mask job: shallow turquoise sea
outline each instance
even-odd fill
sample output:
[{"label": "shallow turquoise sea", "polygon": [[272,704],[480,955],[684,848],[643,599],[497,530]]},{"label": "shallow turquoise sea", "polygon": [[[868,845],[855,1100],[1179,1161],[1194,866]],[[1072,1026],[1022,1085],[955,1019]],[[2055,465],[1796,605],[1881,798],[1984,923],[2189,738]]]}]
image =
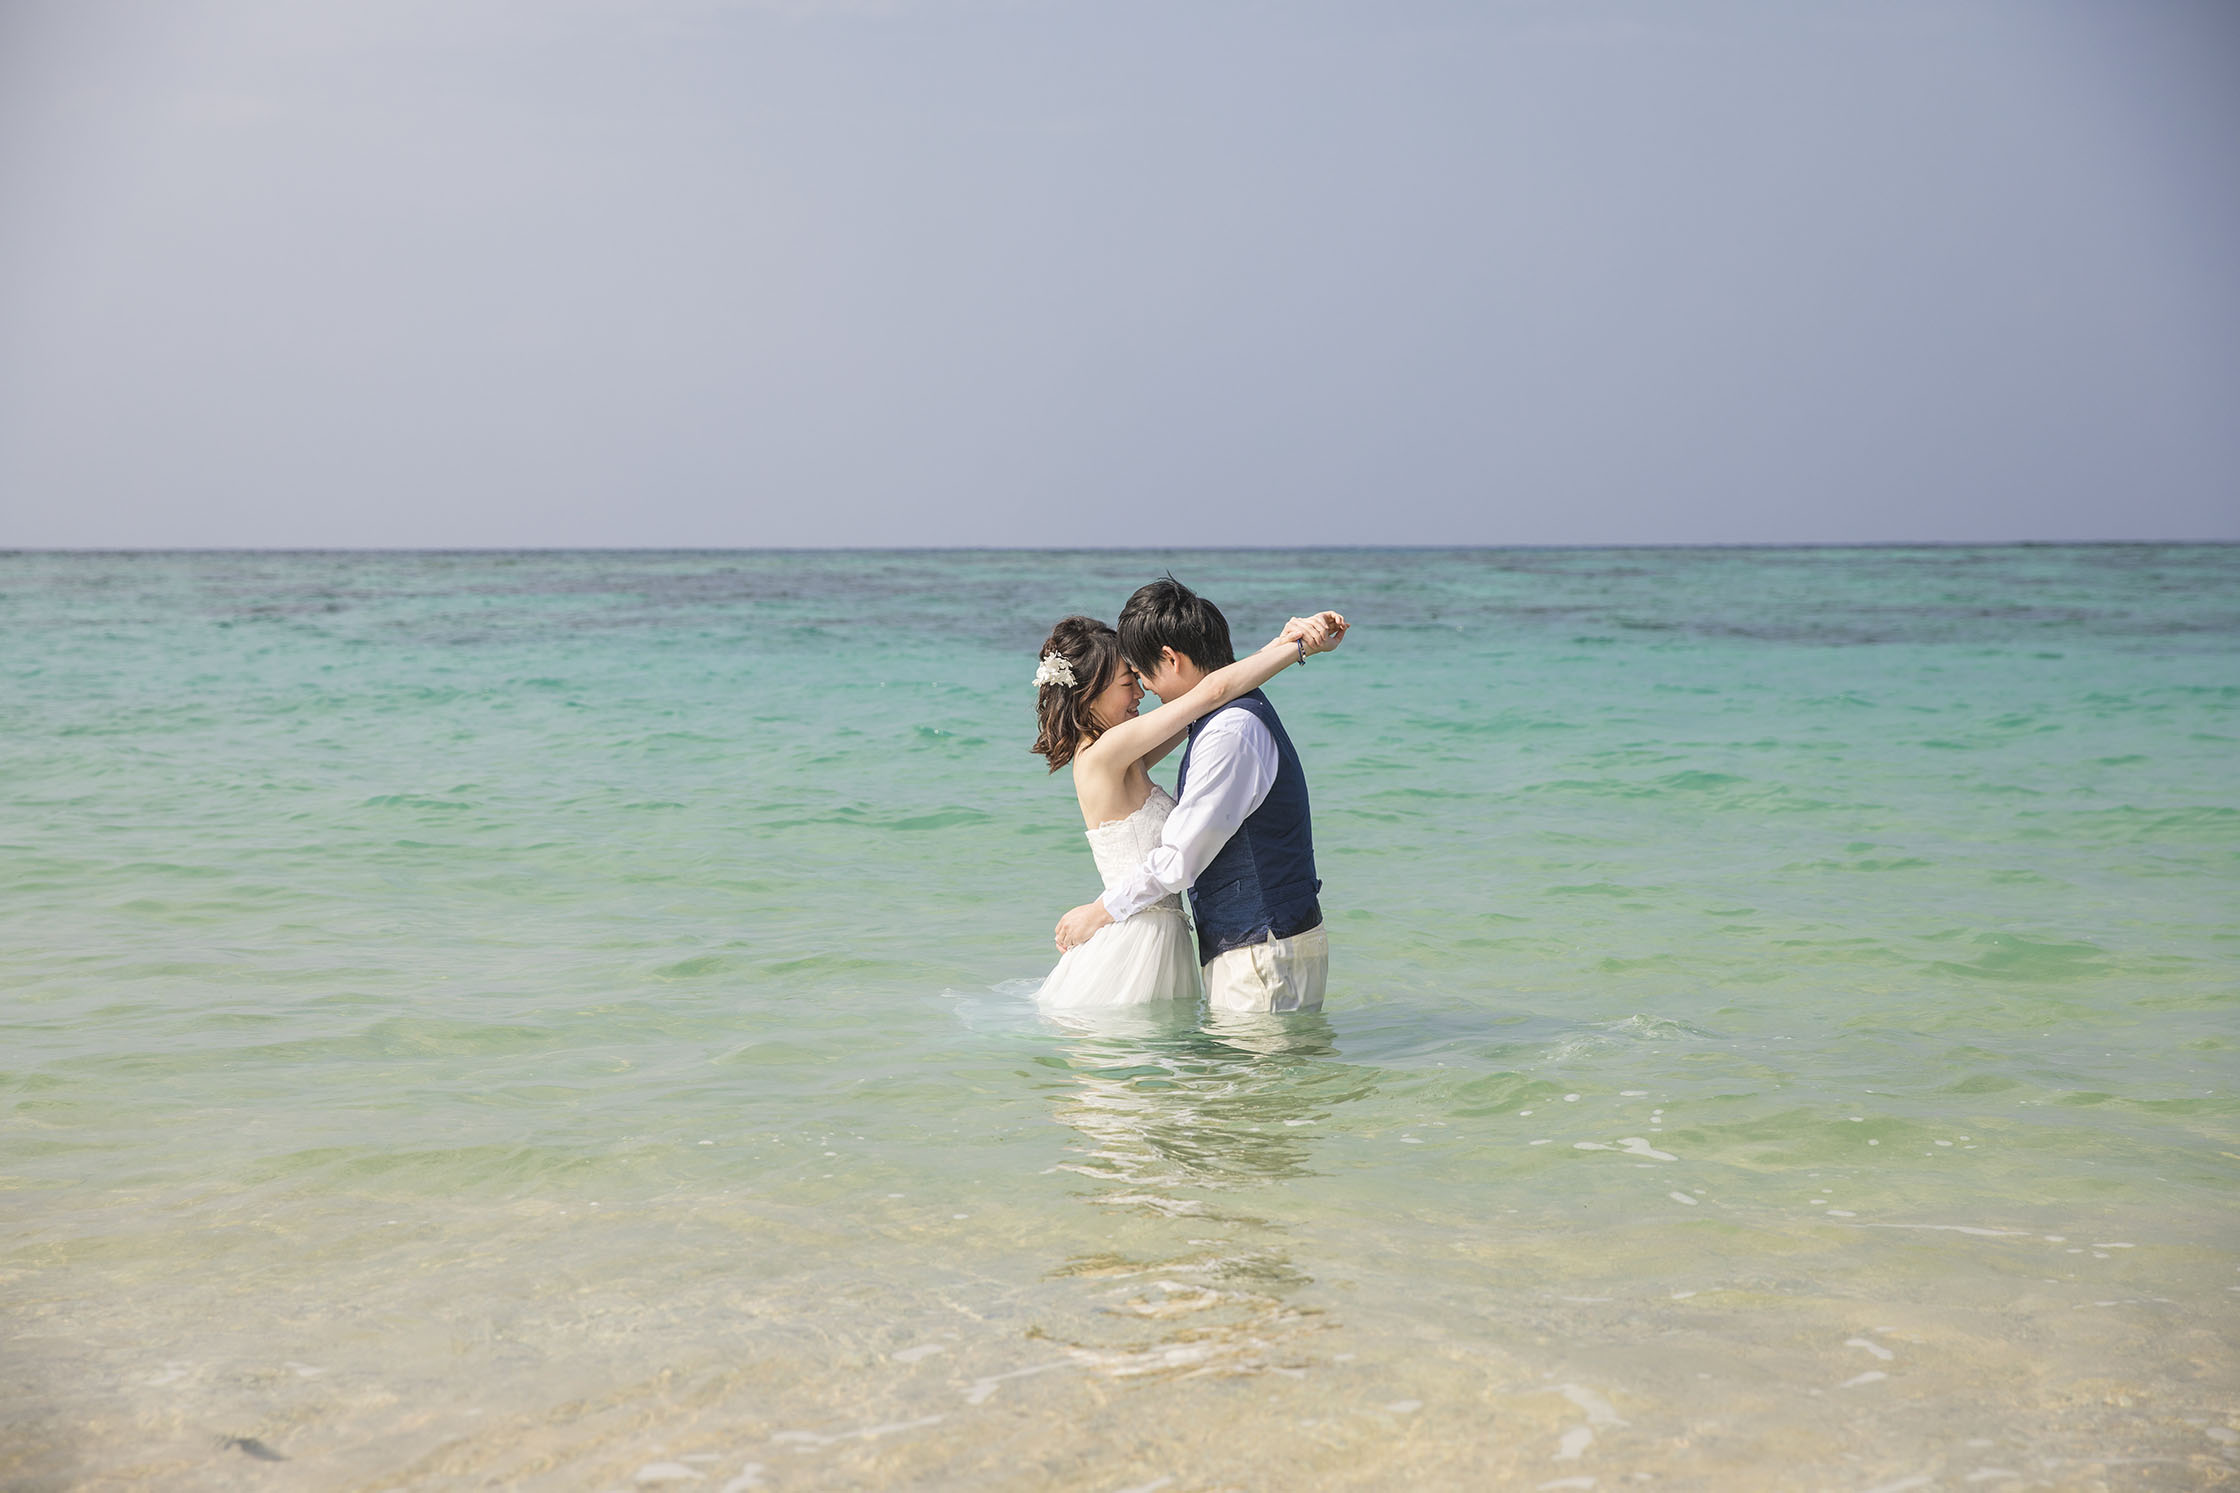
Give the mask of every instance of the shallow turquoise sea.
[{"label": "shallow turquoise sea", "polygon": [[[1386,1488],[2183,1488],[2240,1480],[2240,1029],[2240,547],[1883,550],[0,555],[0,1487],[51,1488]],[[1061,613],[1101,614],[1170,566],[1257,642],[1293,611],[1336,606],[1356,624],[1343,650],[1270,686],[1307,765],[1334,957],[1325,1013],[1222,1024],[1199,1011],[1065,1028],[1032,1008],[1056,915],[1098,889],[1067,783],[1028,754],[1036,644]]]}]

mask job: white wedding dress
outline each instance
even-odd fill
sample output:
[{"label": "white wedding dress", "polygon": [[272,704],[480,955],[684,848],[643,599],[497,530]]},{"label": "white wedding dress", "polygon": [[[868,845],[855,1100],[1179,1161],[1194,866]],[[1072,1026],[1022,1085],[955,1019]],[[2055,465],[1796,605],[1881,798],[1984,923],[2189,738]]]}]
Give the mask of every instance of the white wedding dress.
[{"label": "white wedding dress", "polygon": [[[1169,894],[1122,922],[1107,925],[1084,943],[1065,952],[1035,998],[1046,1007],[1072,1010],[1136,1006],[1199,996],[1199,969],[1193,937],[1178,894]],[[1130,816],[1085,831],[1106,890],[1139,871],[1156,845],[1176,801],[1154,782],[1146,802]]]}]

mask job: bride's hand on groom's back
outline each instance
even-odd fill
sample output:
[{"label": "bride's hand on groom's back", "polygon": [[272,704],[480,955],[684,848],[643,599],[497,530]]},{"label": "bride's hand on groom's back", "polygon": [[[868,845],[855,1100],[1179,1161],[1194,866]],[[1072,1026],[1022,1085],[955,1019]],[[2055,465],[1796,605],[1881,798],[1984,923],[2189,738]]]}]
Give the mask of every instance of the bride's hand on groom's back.
[{"label": "bride's hand on groom's back", "polygon": [[1061,918],[1055,930],[1055,942],[1061,952],[1085,942],[1097,932],[1114,921],[1111,914],[1099,899],[1072,909]]}]

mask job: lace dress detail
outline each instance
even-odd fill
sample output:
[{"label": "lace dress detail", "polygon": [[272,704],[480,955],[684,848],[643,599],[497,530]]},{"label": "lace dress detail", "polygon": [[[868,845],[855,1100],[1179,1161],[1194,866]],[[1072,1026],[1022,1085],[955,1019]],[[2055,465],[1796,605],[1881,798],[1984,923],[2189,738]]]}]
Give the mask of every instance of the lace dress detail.
[{"label": "lace dress detail", "polygon": [[[1150,854],[1159,844],[1165,823],[1177,802],[1155,783],[1144,805],[1125,818],[1108,822],[1085,832],[1103,885],[1107,892],[1139,871]],[[1182,908],[1180,893],[1170,893],[1150,906],[1180,912]]]},{"label": "lace dress detail", "polygon": [[[1177,999],[1195,999],[1199,993],[1199,974],[1194,945],[1179,894],[1169,894],[1126,920],[1103,928],[1086,942],[1066,952],[1038,992],[1037,999],[1048,1006],[1072,1009],[1137,1005]],[[1176,801],[1155,783],[1145,803],[1131,815],[1084,832],[1106,891],[1136,874],[1157,844]]]}]

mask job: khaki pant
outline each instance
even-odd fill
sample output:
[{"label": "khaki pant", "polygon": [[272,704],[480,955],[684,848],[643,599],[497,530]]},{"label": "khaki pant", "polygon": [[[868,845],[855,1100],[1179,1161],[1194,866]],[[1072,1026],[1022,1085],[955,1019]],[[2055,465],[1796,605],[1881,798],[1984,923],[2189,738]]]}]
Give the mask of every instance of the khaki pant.
[{"label": "khaki pant", "polygon": [[1276,938],[1222,952],[1203,968],[1209,1005],[1217,1010],[1251,1012],[1316,1011],[1323,1005],[1328,965],[1328,942],[1324,926],[1318,926],[1287,938]]}]

